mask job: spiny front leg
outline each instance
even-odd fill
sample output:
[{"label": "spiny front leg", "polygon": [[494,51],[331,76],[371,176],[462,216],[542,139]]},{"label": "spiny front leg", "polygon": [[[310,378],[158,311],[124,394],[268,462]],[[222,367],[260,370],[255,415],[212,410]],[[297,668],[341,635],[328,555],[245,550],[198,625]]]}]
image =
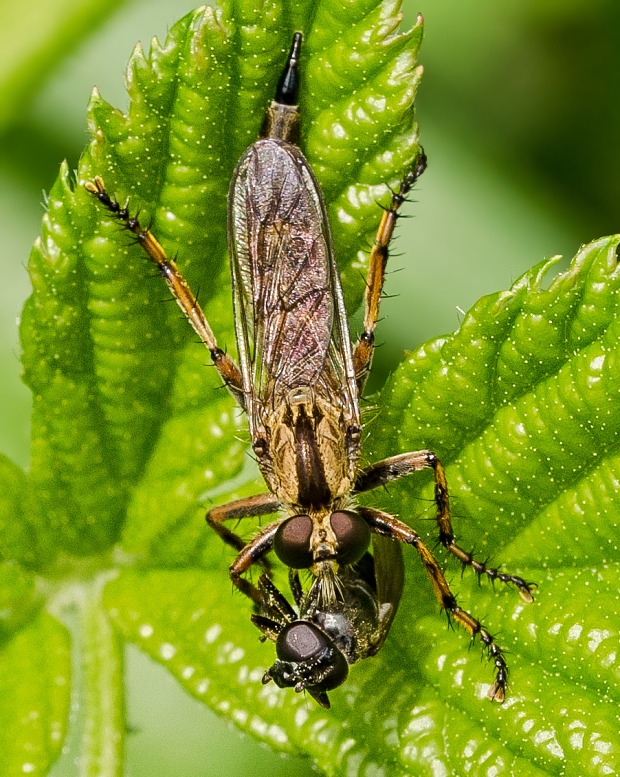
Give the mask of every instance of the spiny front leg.
[{"label": "spiny front leg", "polygon": [[364,303],[365,308],[363,330],[355,346],[353,357],[356,379],[361,394],[371,365],[374,348],[374,332],[378,319],[390,243],[392,239],[399,209],[405,200],[408,193],[426,168],[427,159],[422,148],[413,166],[404,176],[397,192],[393,192],[390,205],[384,211],[370,256]]},{"label": "spiny front leg", "polygon": [[[267,574],[271,574],[271,565],[265,554],[271,549],[273,534],[282,521],[278,521],[268,526],[248,544],[239,535],[226,527],[223,522],[234,520],[239,520],[249,517],[258,517],[276,512],[280,505],[279,501],[272,493],[266,492],[243,498],[212,508],[206,515],[206,521],[222,540],[238,552],[238,556],[229,569],[232,581],[237,588],[256,603],[260,602],[260,596],[257,589],[253,584],[241,577],[241,573],[254,563],[260,563],[263,569]],[[265,546],[263,536],[266,530],[271,538]]]},{"label": "spiny front leg", "polygon": [[229,568],[230,578],[234,585],[260,608],[264,599],[259,588],[242,576],[254,563],[262,563],[268,567],[268,562],[265,558],[266,554],[272,550],[276,531],[285,519],[275,521],[264,528],[243,548]]},{"label": "spiny front leg", "polygon": [[93,181],[86,182],[85,187],[98,201],[134,235],[150,259],[158,268],[160,273],[177,303],[205,346],[209,350],[215,366],[225,384],[241,407],[246,407],[240,371],[231,358],[217,345],[217,341],[197,300],[191,291],[185,279],[179,271],[174,261],[167,257],[163,248],[150,231],[142,226],[136,216],[130,216],[128,202],[122,207],[115,198],[109,194],[101,177],[96,176]]},{"label": "spiny front leg", "polygon": [[435,486],[436,519],[439,529],[439,538],[444,547],[464,565],[472,568],[480,578],[483,574],[492,581],[499,580],[504,583],[516,586],[522,599],[527,602],[533,601],[532,590],[536,584],[526,582],[523,578],[503,572],[475,559],[472,554],[465,551],[455,542],[452,527],[448,488],[444,467],[435,454],[426,450],[397,455],[378,462],[360,471],[355,481],[355,491],[359,493],[384,485],[417,471],[430,468],[434,470]]},{"label": "spiny front leg", "polygon": [[211,508],[206,515],[206,520],[209,525],[220,537],[226,543],[237,551],[241,551],[248,544],[238,535],[224,526],[224,521],[239,520],[250,517],[259,517],[277,512],[280,506],[280,501],[270,491],[248,497],[245,497]]},{"label": "spiny front leg", "polygon": [[507,684],[508,668],[502,650],[488,630],[473,616],[459,606],[438,563],[430,550],[415,531],[402,522],[387,513],[373,508],[359,507],[358,512],[365,519],[372,531],[397,541],[413,546],[417,551],[432,585],[436,597],[442,609],[469,633],[472,640],[479,637],[495,667],[495,682],[490,688],[487,695],[491,701],[504,702]]}]

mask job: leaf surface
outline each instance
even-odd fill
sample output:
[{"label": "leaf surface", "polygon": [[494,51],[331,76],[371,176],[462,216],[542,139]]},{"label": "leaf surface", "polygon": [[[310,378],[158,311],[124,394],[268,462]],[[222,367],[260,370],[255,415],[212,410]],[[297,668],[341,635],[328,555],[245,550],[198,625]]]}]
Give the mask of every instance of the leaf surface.
[{"label": "leaf surface", "polygon": [[[462,634],[449,632],[413,549],[406,555],[407,587],[398,615],[380,655],[355,667],[326,712],[301,696],[259,682],[275,655],[272,644],[260,644],[247,601],[231,592],[228,549],[203,524],[207,506],[263,490],[249,454],[244,424],[190,330],[141,251],[79,184],[100,174],[122,204],[127,196],[196,290],[223,347],[233,345],[225,230],[227,185],[239,154],[257,135],[294,30],[303,29],[302,144],[325,192],[349,309],[355,310],[365,289],[360,277],[387,188],[418,153],[417,129],[412,104],[420,73],[415,61],[423,29],[400,32],[397,0],[256,5],[243,1],[197,10],[173,26],[165,43],[154,42],[148,53],[137,47],[128,66],[129,111],[123,115],[94,92],[88,112],[93,138],[74,177],[64,165],[48,199],[48,209],[29,264],[33,287],[21,324],[25,376],[34,396],[32,468],[27,475],[2,459],[0,468],[11,490],[1,497],[0,635],[6,658],[0,716],[29,707],[37,729],[12,720],[9,768],[22,768],[24,751],[34,742],[40,774],[57,757],[67,725],[70,640],[83,666],[81,754],[92,774],[121,775],[124,726],[119,635],[165,665],[190,693],[275,749],[310,755],[325,773],[432,774],[608,774],[618,769],[618,567],[618,297],[617,238],[604,238],[583,248],[568,271],[544,286],[545,266],[534,267],[509,290],[479,301],[454,335],[428,343],[406,359],[382,391],[367,427],[365,462],[427,446],[446,462],[458,539],[540,584],[536,603],[525,606],[513,592],[457,576],[441,553],[461,605],[477,615],[510,653],[510,696],[501,708],[483,699],[493,671]],[[421,474],[363,499],[398,514],[431,541],[435,535],[429,478]],[[22,699],[19,683],[41,665],[48,667]],[[69,634],[61,624],[76,606],[80,617]],[[256,527],[250,520],[241,529],[248,538]]]}]

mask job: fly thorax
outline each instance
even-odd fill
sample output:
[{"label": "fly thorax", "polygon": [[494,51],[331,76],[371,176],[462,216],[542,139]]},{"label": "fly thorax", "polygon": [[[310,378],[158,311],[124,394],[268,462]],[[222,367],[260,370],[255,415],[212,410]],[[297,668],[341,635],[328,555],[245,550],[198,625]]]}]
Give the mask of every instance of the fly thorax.
[{"label": "fly thorax", "polygon": [[301,386],[290,389],[280,402],[276,405],[265,424],[270,430],[269,450],[271,474],[262,470],[274,492],[284,503],[305,509],[316,510],[333,507],[347,497],[351,490],[356,460],[351,458],[350,443],[350,424],[343,419],[342,410],[336,403],[316,394],[313,388]]},{"label": "fly thorax", "polygon": [[270,489],[279,499],[282,503],[292,505],[297,503],[298,493],[297,479],[293,475],[296,471],[296,451],[294,430],[290,425],[285,413],[277,412],[269,420],[270,437],[269,446],[269,467],[260,466],[262,460],[258,459],[259,467],[268,484]]},{"label": "fly thorax", "polygon": [[356,575],[348,576],[340,574],[338,577],[341,588],[339,595],[328,607],[314,605],[311,601],[306,613],[306,618],[316,625],[329,636],[333,643],[346,657],[349,664],[353,664],[370,654],[374,642],[376,641],[380,615],[375,592]]},{"label": "fly thorax", "polygon": [[326,455],[326,447],[324,443],[322,423],[323,417],[314,403],[301,403],[291,406],[291,425],[294,430],[295,458],[295,467],[298,488],[297,503],[303,507],[318,509],[329,505],[333,499],[332,487],[334,478],[331,466],[331,457]]}]

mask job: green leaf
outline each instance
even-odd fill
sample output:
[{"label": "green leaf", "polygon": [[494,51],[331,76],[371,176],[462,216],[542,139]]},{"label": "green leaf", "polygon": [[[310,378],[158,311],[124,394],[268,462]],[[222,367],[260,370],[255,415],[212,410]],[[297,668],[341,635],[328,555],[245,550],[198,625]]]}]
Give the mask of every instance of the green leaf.
[{"label": "green leaf", "polygon": [[[119,234],[118,225],[94,206],[91,198],[64,169],[50,194],[43,235],[31,255],[30,270],[35,293],[25,311],[22,326],[26,378],[35,395],[34,437],[42,440],[33,451],[32,478],[40,498],[41,533],[50,536],[50,545],[86,555],[107,548],[118,538],[128,508],[129,520],[126,532],[132,552],[155,553],[146,536],[135,538],[141,525],[150,536],[167,530],[166,523],[195,520],[196,497],[242,468],[245,455],[232,434],[231,400],[223,399],[216,418],[218,446],[207,466],[194,455],[210,441],[195,439],[198,427],[209,437],[214,415],[205,412],[205,396],[215,401],[216,375],[198,366],[205,359],[174,306],[160,304],[165,292],[158,283],[146,280],[153,273],[139,250]],[[243,148],[257,135],[268,96],[272,94],[291,35],[290,20],[275,6],[273,24],[258,32],[249,5],[240,19],[230,19],[206,6],[174,25],[164,46],[155,41],[147,57],[138,45],[128,66],[129,110],[127,117],[106,104],[95,91],[89,110],[94,141],[82,157],[77,177],[82,181],[100,173],[120,199],[134,193],[142,213],[171,255],[182,257],[183,272],[200,294],[223,344],[231,340],[228,280],[224,268],[226,253],[226,193],[232,170]],[[308,107],[305,123],[308,146],[317,145],[316,134],[334,127],[334,109],[346,116],[365,107],[367,117],[358,133],[323,150],[324,164],[335,170],[328,187],[336,201],[330,208],[333,223],[347,223],[336,241],[344,268],[360,265],[355,256],[369,243],[376,224],[375,193],[385,190],[386,174],[395,181],[404,164],[417,154],[417,138],[411,105],[419,75],[413,64],[421,33],[389,34],[399,21],[395,4],[362,3],[353,15],[360,42],[380,11],[382,29],[361,44],[373,79],[361,89],[362,103],[350,102],[350,74],[331,74],[331,43],[321,42],[319,23],[330,5],[307,26],[305,61],[318,78],[323,67],[346,95],[325,109]],[[137,510],[135,490],[145,472],[144,488],[151,502],[170,496],[169,508],[161,518]],[[177,481],[178,465],[197,467],[193,484]],[[368,170],[372,155],[390,159],[390,169]],[[397,135],[393,131],[394,111],[392,97],[402,119]],[[154,466],[158,483],[153,491],[149,473]],[[358,269],[351,269],[359,302]],[[229,440],[226,451],[219,451],[221,437]],[[48,346],[64,338],[63,349]],[[176,456],[168,456],[172,437]],[[366,153],[356,156],[359,143]],[[185,559],[193,548],[184,546]]]},{"label": "green leaf", "polygon": [[[619,238],[606,238],[584,247],[569,269],[543,288],[545,264],[524,275],[510,291],[484,298],[469,312],[457,334],[425,345],[403,363],[381,395],[381,414],[370,426],[369,450],[373,458],[425,444],[445,452],[459,537],[540,584],[535,603],[526,605],[510,590],[481,589],[469,575],[456,585],[461,605],[478,615],[506,648],[511,672],[508,700],[500,707],[485,700],[492,668],[467,647],[465,635],[447,631],[421,564],[411,556],[407,565],[408,585],[396,622],[380,655],[354,668],[344,687],[332,693],[332,709],[327,712],[294,695],[257,682],[274,657],[268,646],[247,643],[242,604],[232,596],[223,602],[218,591],[218,569],[128,571],[107,588],[106,604],[124,636],[166,666],[192,694],[228,714],[237,724],[283,750],[310,754],[325,773],[337,775],[391,764],[391,773],[422,774],[494,770],[498,773],[557,774],[607,774],[617,769],[620,680],[616,611],[618,599],[618,496],[609,479],[614,478],[617,434],[616,311],[620,282],[616,254]],[[365,496],[367,502],[395,511],[432,538],[432,493],[428,478],[421,476],[393,484],[388,492]],[[580,438],[566,415],[591,431]],[[558,453],[570,445],[570,471]],[[593,427],[609,441],[605,447],[592,431]],[[559,450],[552,458],[545,450],[552,444]],[[561,516],[557,531],[549,515]]]},{"label": "green leaf", "polygon": [[[573,566],[618,561],[618,499],[614,475],[620,432],[617,338],[618,282],[617,237],[604,238],[583,248],[566,272],[554,279],[546,290],[541,284],[552,262],[543,263],[518,279],[510,291],[483,298],[474,306],[455,335],[424,345],[401,366],[381,396],[385,409],[373,438],[380,440],[390,429],[399,428],[398,448],[405,449],[415,437],[425,447],[441,451],[463,523],[460,533],[465,542],[502,546],[502,561],[546,567]],[[408,483],[406,489],[399,485],[399,509],[411,514],[419,511],[419,493]],[[471,522],[482,515],[484,528],[482,538]],[[372,456],[384,455],[387,448],[380,443]]]},{"label": "green leaf", "polygon": [[[618,630],[611,619],[617,609],[618,527],[615,480],[618,433],[616,238],[585,246],[568,271],[543,288],[544,265],[523,276],[511,290],[479,301],[455,335],[425,345],[404,362],[381,394],[364,453],[365,461],[426,446],[447,463],[457,537],[539,583],[537,602],[525,606],[511,590],[479,588],[470,574],[454,584],[461,605],[479,616],[508,652],[511,695],[502,707],[484,700],[493,669],[466,650],[466,635],[449,632],[413,549],[406,556],[407,586],[398,617],[380,654],[355,668],[326,711],[292,692],[261,685],[260,678],[274,658],[273,644],[260,644],[247,601],[232,593],[227,571],[232,554],[203,524],[206,506],[263,489],[249,455],[244,423],[190,330],[142,252],[79,184],[100,174],[121,202],[128,196],[198,293],[222,346],[233,343],[225,228],[227,185],[239,154],[256,137],[294,29],[303,29],[302,144],[324,189],[350,311],[355,310],[365,289],[359,274],[380,215],[377,203],[419,151],[412,102],[421,72],[415,62],[423,28],[400,33],[398,0],[329,0],[263,7],[246,0],[197,10],[173,26],[165,43],[134,51],[128,67],[129,110],[125,116],[94,92],[88,112],[93,138],[74,177],[64,165],[49,195],[47,212],[28,267],[34,288],[21,322],[25,378],[34,395],[32,467],[28,475],[0,460],[9,492],[0,499],[0,590],[4,654],[0,715],[9,727],[12,769],[30,748],[42,773],[57,755],[67,726],[69,661],[44,662],[68,651],[67,621],[81,676],[82,717],[70,734],[87,773],[122,774],[124,720],[120,634],[167,668],[189,692],[277,750],[309,755],[326,774],[364,773],[419,774],[451,773],[606,774],[618,769]],[[371,504],[394,511],[433,541],[432,484],[422,474],[364,498]],[[29,667],[51,667],[34,681]],[[29,705],[32,718],[10,716]]]},{"label": "green leaf", "polygon": [[0,651],[0,732],[0,775],[44,774],[60,753],[67,727],[70,696],[70,645],[67,631],[52,618],[43,614],[3,645]]},{"label": "green leaf", "polygon": [[32,525],[31,516],[32,505],[29,490],[28,478],[25,472],[5,456],[0,454],[0,479],[3,485],[0,495],[0,558],[9,560],[21,560],[28,564],[34,564],[38,555],[37,550],[36,527]]},{"label": "green leaf", "polygon": [[40,600],[36,593],[34,576],[21,568],[13,561],[0,563],[0,644],[27,623],[37,611]]}]

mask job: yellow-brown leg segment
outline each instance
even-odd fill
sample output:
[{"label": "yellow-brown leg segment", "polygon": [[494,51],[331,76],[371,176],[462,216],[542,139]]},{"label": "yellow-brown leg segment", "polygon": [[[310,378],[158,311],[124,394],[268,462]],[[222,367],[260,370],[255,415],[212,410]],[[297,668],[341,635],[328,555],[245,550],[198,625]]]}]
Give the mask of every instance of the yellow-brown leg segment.
[{"label": "yellow-brown leg segment", "polygon": [[384,211],[370,256],[365,295],[364,329],[355,346],[353,356],[356,379],[360,393],[362,392],[371,364],[374,347],[374,332],[378,320],[380,304],[390,243],[398,216],[398,211],[410,190],[426,168],[427,160],[424,152],[421,148],[419,154],[412,169],[406,173],[397,192],[393,192],[390,206]]},{"label": "yellow-brown leg segment", "polygon": [[218,345],[215,337],[200,306],[174,261],[168,259],[162,247],[150,231],[142,226],[137,218],[130,215],[127,203],[122,207],[115,198],[108,193],[101,177],[96,176],[93,181],[85,183],[85,188],[89,192],[136,237],[137,241],[157,267],[177,303],[205,346],[209,350],[215,366],[227,387],[241,407],[245,408],[245,402],[240,371],[234,362]]},{"label": "yellow-brown leg segment", "polygon": [[479,578],[484,575],[492,581],[499,580],[504,583],[513,585],[517,588],[522,599],[527,602],[533,601],[532,590],[535,584],[526,582],[523,578],[503,572],[475,559],[472,554],[465,551],[455,542],[451,522],[448,488],[443,465],[432,451],[423,450],[399,455],[380,461],[362,470],[356,478],[355,491],[359,493],[384,485],[419,470],[432,468],[435,476],[435,491],[436,519],[439,530],[439,538],[444,547],[465,566],[469,566],[475,571]]},{"label": "yellow-brown leg segment", "polygon": [[269,563],[264,557],[272,548],[276,531],[284,519],[280,519],[270,524],[262,530],[242,549],[229,569],[229,573],[233,584],[259,607],[262,603],[262,595],[259,588],[242,576],[254,563],[261,563],[269,569]]},{"label": "yellow-brown leg segment", "polygon": [[255,563],[259,563],[268,574],[272,567],[265,556],[272,548],[274,534],[282,520],[277,520],[271,523],[248,543],[224,525],[225,521],[242,519],[248,517],[257,517],[276,512],[280,505],[279,500],[272,494],[268,492],[243,498],[211,509],[206,516],[206,521],[222,540],[237,551],[238,555],[229,569],[232,582],[236,587],[257,604],[261,603],[260,593],[257,587],[240,575]]},{"label": "yellow-brown leg segment", "polygon": [[508,671],[502,650],[490,633],[476,618],[458,606],[456,599],[452,592],[438,563],[429,549],[414,530],[387,513],[373,508],[360,507],[356,510],[366,521],[372,531],[400,542],[411,545],[417,550],[441,608],[469,633],[473,642],[478,635],[493,662],[495,669],[495,681],[488,692],[488,699],[500,702],[504,702]]}]

